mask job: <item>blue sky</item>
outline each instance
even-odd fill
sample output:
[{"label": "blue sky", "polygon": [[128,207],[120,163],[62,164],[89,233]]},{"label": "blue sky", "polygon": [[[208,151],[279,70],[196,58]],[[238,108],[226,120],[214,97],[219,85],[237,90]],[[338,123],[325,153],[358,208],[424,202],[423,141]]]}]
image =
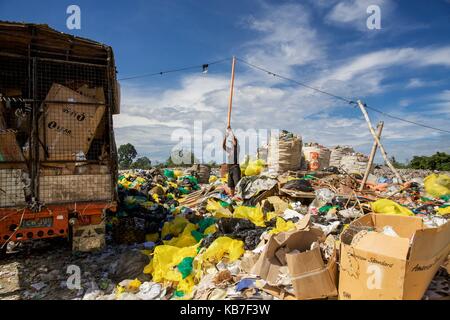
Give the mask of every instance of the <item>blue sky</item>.
[{"label": "blue sky", "polygon": [[[119,78],[208,62],[236,55],[254,64],[331,92],[354,99],[359,98],[369,105],[403,118],[450,130],[450,0],[416,1],[369,0],[239,1],[169,1],[38,1],[0,1],[0,20],[46,23],[61,31],[93,39],[111,45],[114,49]],[[192,130],[194,120],[203,120],[203,128],[225,128],[226,119],[230,63],[212,65],[206,75],[197,70],[122,82],[122,114],[114,118],[117,143],[132,142],[140,154],[147,155],[153,160],[165,160],[176,142],[170,139],[175,129]],[[236,72],[236,91],[232,125],[234,129],[263,128],[287,129],[302,135],[304,141],[317,141],[325,145],[350,144],[360,151],[369,152],[372,142],[367,126],[358,110],[341,102],[258,72],[238,62]],[[419,154],[431,154],[438,150],[450,152],[450,135],[405,123],[369,112],[373,123],[384,119],[383,140],[388,153],[403,161]],[[75,3],[81,7],[81,30],[67,30],[66,25],[66,7]],[[377,4],[381,10],[381,30],[369,30],[366,26],[367,6]]]}]

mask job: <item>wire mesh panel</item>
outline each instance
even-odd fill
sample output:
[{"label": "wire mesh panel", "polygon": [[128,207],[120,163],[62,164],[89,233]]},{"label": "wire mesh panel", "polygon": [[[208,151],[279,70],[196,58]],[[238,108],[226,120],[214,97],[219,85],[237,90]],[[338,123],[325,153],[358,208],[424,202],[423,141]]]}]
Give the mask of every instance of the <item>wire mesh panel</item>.
[{"label": "wire mesh panel", "polygon": [[0,55],[0,207],[23,206],[29,198],[31,191],[30,187],[29,162],[30,161],[28,144],[30,139],[31,125],[31,105],[27,100],[29,97],[29,66],[27,58],[17,58]]},{"label": "wire mesh panel", "polygon": [[111,200],[112,181],[109,166],[110,155],[108,95],[107,76],[107,70],[105,66],[44,60],[38,60],[36,67],[36,96],[38,100],[42,100],[39,117],[39,140],[41,144],[39,151],[40,172],[39,185],[39,199],[47,203],[59,203],[77,201]]}]

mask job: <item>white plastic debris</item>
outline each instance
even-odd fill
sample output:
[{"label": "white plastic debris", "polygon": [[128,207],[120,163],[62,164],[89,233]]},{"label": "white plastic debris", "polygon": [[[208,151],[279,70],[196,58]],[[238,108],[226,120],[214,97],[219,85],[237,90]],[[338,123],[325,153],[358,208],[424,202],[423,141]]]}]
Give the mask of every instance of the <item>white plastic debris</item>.
[{"label": "white plastic debris", "polygon": [[295,218],[299,218],[300,220],[304,218],[304,215],[294,210],[290,209],[287,209],[283,212],[282,217],[285,220],[287,220]]},{"label": "white plastic debris", "polygon": [[441,226],[447,223],[448,221],[448,220],[440,216],[425,216],[424,218],[423,216],[423,221],[426,226],[430,228],[433,228]]},{"label": "white plastic debris", "polygon": [[337,230],[337,229],[341,223],[340,221],[335,221],[328,225],[327,226],[315,223],[312,225],[319,228],[324,232],[325,236],[326,236],[331,233]]},{"label": "white plastic debris", "polygon": [[145,282],[140,285],[139,290],[139,292],[135,294],[139,299],[146,300],[152,300],[160,296],[161,292],[162,289],[161,284],[152,282]]},{"label": "white plastic debris", "polygon": [[399,237],[399,236],[395,231],[392,226],[384,226],[383,229],[382,233],[389,236],[395,237]]},{"label": "white plastic debris", "polygon": [[357,218],[362,216],[362,215],[361,211],[355,208],[350,208],[342,210],[341,210],[337,213],[341,216],[345,218]]}]

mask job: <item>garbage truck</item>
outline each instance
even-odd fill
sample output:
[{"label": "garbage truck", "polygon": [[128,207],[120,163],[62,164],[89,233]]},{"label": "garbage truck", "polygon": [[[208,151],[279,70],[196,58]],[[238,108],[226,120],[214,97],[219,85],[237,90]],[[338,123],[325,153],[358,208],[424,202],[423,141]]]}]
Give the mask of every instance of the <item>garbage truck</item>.
[{"label": "garbage truck", "polygon": [[111,47],[91,40],[59,32],[44,24],[13,23],[0,21],[0,247],[4,255],[8,242],[17,243],[39,239],[61,237],[69,240],[74,251],[89,251],[101,248],[105,243],[105,211],[116,209],[117,153],[113,129],[113,115],[120,112],[120,89],[117,80],[113,51]]}]

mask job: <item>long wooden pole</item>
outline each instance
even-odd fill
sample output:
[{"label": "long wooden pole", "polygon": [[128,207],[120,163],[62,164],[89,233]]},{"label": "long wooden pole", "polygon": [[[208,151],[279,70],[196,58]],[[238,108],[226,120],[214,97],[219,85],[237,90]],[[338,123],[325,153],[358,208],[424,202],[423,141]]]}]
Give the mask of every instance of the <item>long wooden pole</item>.
[{"label": "long wooden pole", "polygon": [[368,125],[370,131],[374,139],[378,145],[380,149],[380,151],[386,163],[392,171],[401,184],[402,182],[403,184],[403,180],[397,171],[388,158],[387,154],[383,146],[377,136],[374,130],[367,112],[365,108],[363,103],[359,100],[358,99],[357,103],[360,109],[363,114]]},{"label": "long wooden pole", "polygon": [[232,62],[232,68],[230,86],[229,104],[228,109],[228,114],[227,129],[230,129],[231,127],[231,119],[232,103],[234,86],[235,68],[236,59],[234,55],[233,57]]},{"label": "long wooden pole", "polygon": [[[359,191],[363,191],[365,185],[367,181],[374,159],[377,149],[378,145],[376,141],[374,141],[369,157],[369,159],[365,173],[360,187]],[[380,121],[377,126],[377,135],[378,139],[380,139],[384,123],[383,121]]]}]

